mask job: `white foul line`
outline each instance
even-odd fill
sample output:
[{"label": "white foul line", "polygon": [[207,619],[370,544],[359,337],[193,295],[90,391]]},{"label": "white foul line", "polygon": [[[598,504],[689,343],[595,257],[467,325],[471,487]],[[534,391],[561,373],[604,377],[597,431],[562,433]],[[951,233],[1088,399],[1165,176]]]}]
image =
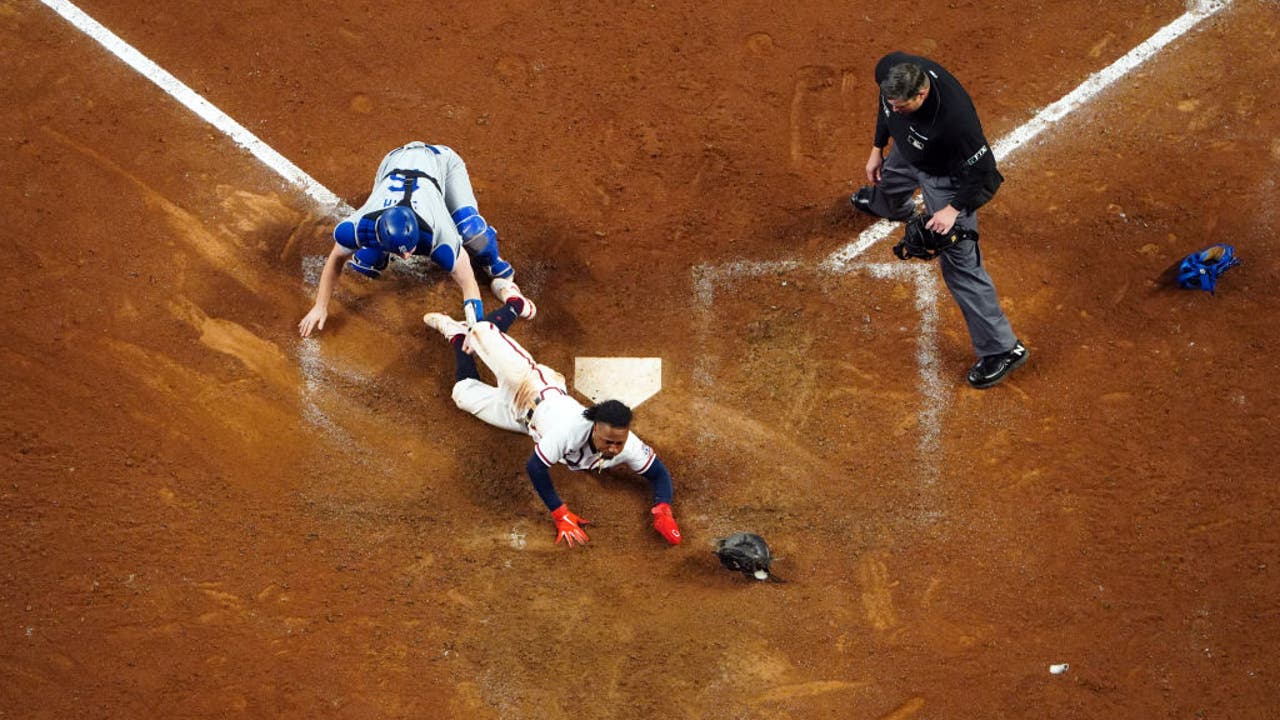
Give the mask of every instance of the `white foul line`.
[{"label": "white foul line", "polygon": [[[1044,108],[1030,120],[993,144],[992,150],[995,157],[1004,158],[1012,154],[1052,125],[1091,99],[1118,79],[1149,59],[1166,46],[1229,5],[1234,0],[1201,0],[1195,7],[1177,18],[1107,67],[1091,75],[1082,83],[1062,98]],[[821,265],[827,270],[837,270],[889,235],[898,223],[885,220],[880,220],[862,232],[856,240],[834,251]]]},{"label": "white foul line", "polygon": [[1188,11],[1158,31],[1145,41],[1102,70],[1088,77],[1082,84],[1060,99],[1041,110],[1034,118],[995,143],[992,149],[994,154],[999,157],[1010,155],[1053,124],[1067,115],[1109,86],[1118,79],[1134,69],[1204,20],[1225,8],[1233,0],[1214,0],[1198,4],[1197,9]]},{"label": "white foul line", "polygon": [[[226,114],[67,0],[40,0],[46,5],[190,110],[230,138],[293,186],[301,190],[317,204],[320,211],[329,214],[349,214],[354,210],[328,189]],[[321,378],[329,369],[320,356],[316,338],[301,340],[298,349],[298,359],[305,381],[303,415],[311,424],[324,428],[340,439],[345,435],[319,407],[313,399]],[[304,276],[309,272],[309,265],[315,265],[314,259],[304,258]]]},{"label": "white foul line", "polygon": [[[924,399],[919,418],[921,430],[917,451],[925,459],[920,463],[926,484],[936,480],[940,473],[936,451],[940,446],[943,409],[949,404],[949,385],[942,381],[936,337],[938,318],[936,306],[937,286],[930,267],[915,265],[905,266],[880,263],[850,263],[888,235],[900,224],[881,219],[860,233],[857,239],[831,253],[818,267],[823,273],[842,274],[856,268],[880,278],[891,277],[912,279],[916,282],[916,307],[921,316],[921,333],[917,348],[917,361]],[[1090,76],[1071,92],[1043,109],[1029,121],[993,144],[993,154],[1006,158],[1044,131],[1204,20],[1229,6],[1233,0],[1197,0],[1195,6],[1104,69]],[[693,268],[696,305],[699,309],[699,334],[705,337],[716,283],[723,280],[798,269],[802,265],[798,261],[760,262],[734,261],[718,266],[704,265]],[[714,384],[712,359],[704,353],[695,364],[694,383],[705,391]]]},{"label": "white foul line", "polygon": [[325,213],[346,214],[352,212],[350,206],[321,184],[193,90],[67,0],[40,0],[45,4],[178,101],[184,106],[225,134],[294,186],[300,189],[315,201]]}]

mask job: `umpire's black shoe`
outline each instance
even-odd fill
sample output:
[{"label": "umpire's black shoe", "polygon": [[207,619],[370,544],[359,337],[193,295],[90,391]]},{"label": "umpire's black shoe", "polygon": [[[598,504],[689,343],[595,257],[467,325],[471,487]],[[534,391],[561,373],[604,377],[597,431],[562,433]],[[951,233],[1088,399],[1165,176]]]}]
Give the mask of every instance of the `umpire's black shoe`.
[{"label": "umpire's black shoe", "polygon": [[1017,341],[1013,349],[1004,353],[983,357],[971,368],[967,375],[967,380],[974,388],[985,389],[1000,383],[1010,372],[1025,363],[1029,356],[1029,352],[1021,342]]},{"label": "umpire's black shoe", "polygon": [[871,210],[871,202],[873,190],[872,186],[863,186],[850,197],[850,202],[855,211],[874,217],[881,217]]}]

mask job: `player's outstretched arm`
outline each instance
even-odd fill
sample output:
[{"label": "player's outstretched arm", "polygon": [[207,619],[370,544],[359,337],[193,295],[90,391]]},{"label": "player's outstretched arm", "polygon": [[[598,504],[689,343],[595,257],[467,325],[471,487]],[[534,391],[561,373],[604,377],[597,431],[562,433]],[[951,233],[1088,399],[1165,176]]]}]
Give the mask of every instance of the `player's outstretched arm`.
[{"label": "player's outstretched arm", "polygon": [[461,256],[457,258],[450,273],[451,276],[462,292],[464,316],[468,326],[484,318],[483,304],[480,295],[480,290],[468,255],[462,251]]},{"label": "player's outstretched arm", "polygon": [[526,470],[535,489],[550,512],[557,529],[557,545],[563,540],[571,547],[584,544],[590,539],[582,527],[590,523],[571,512],[558,495],[551,480],[549,468],[534,451],[526,465]]},{"label": "player's outstretched arm", "polygon": [[655,456],[648,469],[641,474],[650,481],[653,492],[653,498],[654,504],[651,510],[653,517],[653,527],[670,545],[679,545],[682,541],[682,536],[679,528],[674,518],[670,504],[673,496],[673,483],[669,472],[660,459]]},{"label": "player's outstretched arm", "polygon": [[328,306],[334,292],[341,270],[344,261],[349,252],[336,242],[326,261],[320,277],[315,301],[312,307],[300,322],[298,328],[301,337],[309,337],[314,330],[322,330],[328,315]]}]

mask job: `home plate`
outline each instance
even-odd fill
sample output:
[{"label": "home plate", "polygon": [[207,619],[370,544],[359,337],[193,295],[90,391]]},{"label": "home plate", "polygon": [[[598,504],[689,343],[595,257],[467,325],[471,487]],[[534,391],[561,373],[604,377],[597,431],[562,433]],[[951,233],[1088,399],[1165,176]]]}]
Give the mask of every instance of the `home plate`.
[{"label": "home plate", "polygon": [[653,357],[638,358],[632,357],[577,357],[575,361],[574,388],[594,402],[615,399],[635,408],[661,390],[661,358]]}]

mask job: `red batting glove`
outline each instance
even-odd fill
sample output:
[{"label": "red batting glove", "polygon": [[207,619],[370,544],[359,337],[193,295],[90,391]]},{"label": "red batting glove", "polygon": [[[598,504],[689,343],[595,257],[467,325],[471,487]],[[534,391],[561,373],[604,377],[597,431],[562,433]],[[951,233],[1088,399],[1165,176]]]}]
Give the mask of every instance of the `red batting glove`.
[{"label": "red batting glove", "polygon": [[563,504],[551,513],[558,531],[556,544],[566,539],[568,546],[572,548],[576,544],[583,545],[590,539],[581,526],[588,525],[589,521],[578,517],[567,508],[567,504]]},{"label": "red batting glove", "polygon": [[652,508],[651,512],[653,516],[653,527],[672,545],[679,545],[682,541],[682,536],[679,528],[672,514],[671,506],[667,503],[659,503]]}]

